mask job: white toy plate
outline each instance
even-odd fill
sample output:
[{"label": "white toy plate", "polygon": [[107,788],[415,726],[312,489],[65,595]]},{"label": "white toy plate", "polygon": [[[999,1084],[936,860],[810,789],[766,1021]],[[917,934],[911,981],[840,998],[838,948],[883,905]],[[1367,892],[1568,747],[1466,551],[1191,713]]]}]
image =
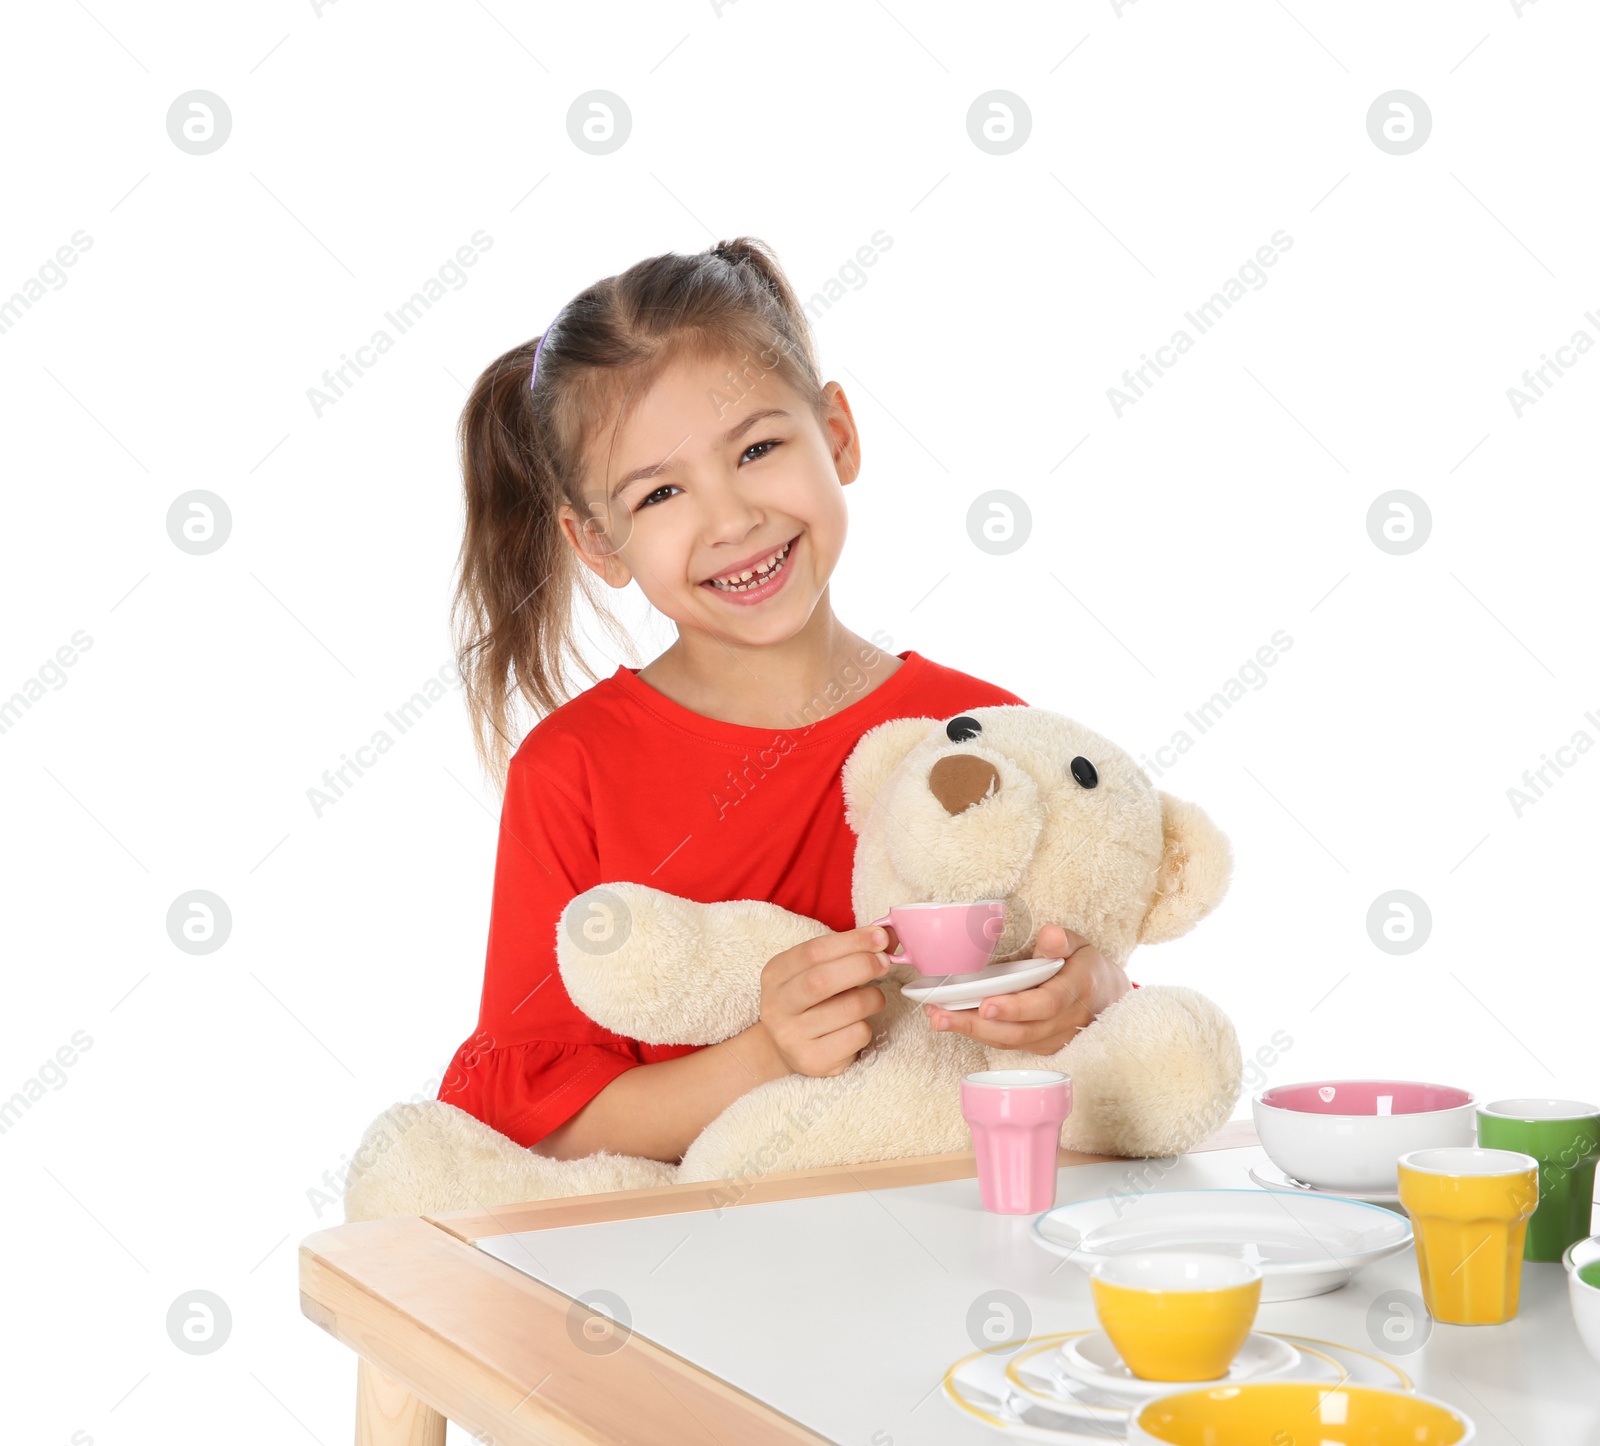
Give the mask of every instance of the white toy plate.
[{"label": "white toy plate", "polygon": [[1088,1271],[1105,1258],[1133,1251],[1210,1251],[1249,1261],[1262,1269],[1262,1302],[1313,1296],[1345,1285],[1365,1266],[1407,1248],[1414,1241],[1410,1219],[1378,1206],[1340,1196],[1249,1188],[1113,1193],[1058,1207],[1040,1215],[1031,1226],[1039,1245]]}]

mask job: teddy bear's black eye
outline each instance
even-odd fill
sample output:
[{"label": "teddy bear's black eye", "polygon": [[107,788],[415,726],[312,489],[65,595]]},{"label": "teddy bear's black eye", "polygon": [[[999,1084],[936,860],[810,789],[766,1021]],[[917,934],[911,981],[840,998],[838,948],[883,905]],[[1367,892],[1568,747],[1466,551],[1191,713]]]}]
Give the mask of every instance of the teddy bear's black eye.
[{"label": "teddy bear's black eye", "polygon": [[953,742],[967,741],[980,735],[982,730],[981,725],[974,717],[963,715],[950,720],[946,726],[947,738]]},{"label": "teddy bear's black eye", "polygon": [[1071,760],[1070,769],[1072,775],[1078,784],[1087,789],[1092,789],[1098,785],[1098,775],[1095,766],[1086,758],[1082,756],[1076,756]]}]

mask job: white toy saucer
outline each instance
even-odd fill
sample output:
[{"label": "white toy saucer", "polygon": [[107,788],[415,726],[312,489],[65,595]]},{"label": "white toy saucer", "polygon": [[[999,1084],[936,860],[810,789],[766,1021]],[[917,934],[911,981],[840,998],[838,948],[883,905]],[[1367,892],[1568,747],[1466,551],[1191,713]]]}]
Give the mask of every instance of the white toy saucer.
[{"label": "white toy saucer", "polygon": [[[949,1399],[1014,1439],[1054,1442],[1064,1446],[1124,1440],[1130,1414],[1150,1398],[1097,1389],[1067,1375],[1061,1367],[1061,1346],[1074,1339],[1082,1341],[1098,1332],[1083,1330],[1030,1337],[1021,1348],[995,1358],[980,1350],[952,1365],[943,1384]],[[1315,1382],[1335,1387],[1348,1382],[1412,1393],[1416,1385],[1401,1369],[1374,1355],[1321,1339],[1262,1333],[1295,1349],[1298,1359],[1294,1368],[1271,1379]],[[1035,1413],[1053,1410],[1055,1417]]]},{"label": "white toy saucer", "polygon": [[[1124,1426],[1130,1413],[1158,1395],[1196,1388],[1196,1383],[1161,1384],[1152,1392],[1134,1392],[1121,1385],[1094,1386],[1068,1374],[1063,1366],[1063,1348],[1071,1339],[1082,1341],[1100,1333],[1096,1331],[1078,1331],[1066,1337],[1035,1337],[1011,1356],[1003,1374],[1013,1390],[1013,1405],[1025,1398],[1050,1407],[1071,1418],[1079,1418],[1109,1436],[1115,1426]],[[1289,1371],[1275,1375],[1271,1379],[1292,1379],[1339,1385],[1351,1378],[1351,1371],[1330,1353],[1336,1348],[1298,1339],[1290,1344],[1296,1362]],[[1061,1340],[1062,1349],[1036,1343]]]},{"label": "white toy saucer", "polygon": [[1064,966],[1065,960],[1059,958],[1017,960],[991,965],[976,973],[960,975],[926,976],[923,983],[902,985],[903,996],[919,1004],[932,1003],[951,1010],[976,1008],[985,998],[1016,992],[1033,987],[1051,977]]},{"label": "white toy saucer", "polygon": [[1336,1191],[1311,1185],[1288,1176],[1282,1169],[1267,1161],[1249,1167],[1249,1176],[1257,1184],[1271,1190],[1288,1190],[1311,1196],[1353,1199],[1362,1202],[1402,1210],[1397,1191]]},{"label": "white toy saucer", "polygon": [[[1019,1391],[1008,1377],[1009,1354],[979,1349],[949,1366],[942,1383],[945,1396],[968,1417],[974,1417],[999,1432],[1020,1441],[1048,1443],[1052,1446],[1077,1446],[1081,1442],[1094,1446],[1125,1439],[1126,1408],[1113,1404],[1106,1409],[1081,1411],[1042,1399],[1035,1393]],[[1048,1344],[1038,1344],[1038,1337],[1027,1342],[1035,1351],[1049,1351],[1058,1337],[1051,1337]]]},{"label": "white toy saucer", "polygon": [[1060,1348],[1055,1363],[1070,1377],[1096,1389],[1133,1398],[1147,1398],[1204,1384],[1237,1385],[1249,1380],[1273,1378],[1298,1369],[1302,1354],[1282,1336],[1251,1331],[1225,1375],[1209,1383],[1176,1383],[1148,1380],[1134,1375],[1103,1330],[1091,1333],[1066,1339]]}]

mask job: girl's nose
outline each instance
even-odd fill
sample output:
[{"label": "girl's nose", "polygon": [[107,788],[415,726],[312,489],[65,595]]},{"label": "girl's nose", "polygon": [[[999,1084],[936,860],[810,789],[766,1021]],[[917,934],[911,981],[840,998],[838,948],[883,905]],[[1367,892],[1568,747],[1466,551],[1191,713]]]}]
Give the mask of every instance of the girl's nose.
[{"label": "girl's nose", "polygon": [[712,542],[737,544],[755,535],[767,517],[767,510],[735,484],[702,490],[702,505],[707,537]]}]

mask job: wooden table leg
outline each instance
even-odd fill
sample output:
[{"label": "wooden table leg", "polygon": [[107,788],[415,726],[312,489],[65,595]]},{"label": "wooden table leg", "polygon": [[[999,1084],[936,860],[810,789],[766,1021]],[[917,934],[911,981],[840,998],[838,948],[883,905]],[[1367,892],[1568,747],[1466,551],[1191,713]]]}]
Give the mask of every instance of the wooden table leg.
[{"label": "wooden table leg", "polygon": [[363,1359],[358,1359],[356,1446],[446,1446],[446,1418],[414,1396],[402,1385],[378,1370]]}]

